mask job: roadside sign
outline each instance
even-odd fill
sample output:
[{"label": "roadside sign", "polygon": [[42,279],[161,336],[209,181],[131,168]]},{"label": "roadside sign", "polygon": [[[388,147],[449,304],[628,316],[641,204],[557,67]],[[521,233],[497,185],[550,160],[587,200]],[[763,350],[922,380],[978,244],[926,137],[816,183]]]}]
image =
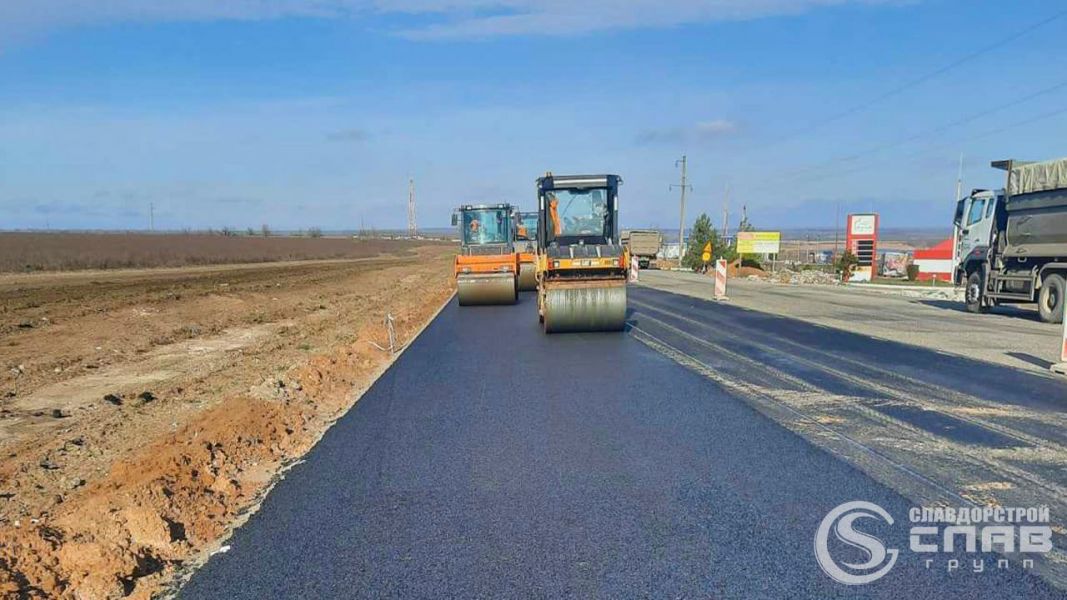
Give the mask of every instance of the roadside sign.
[{"label": "roadside sign", "polygon": [[872,281],[876,275],[878,251],[877,252],[879,218],[877,214],[850,214],[847,221],[846,238],[846,248],[857,257],[857,263],[852,272],[849,281]]},{"label": "roadside sign", "polygon": [[702,260],[705,264],[711,261],[712,253],[712,245],[710,241],[704,245],[702,256]]},{"label": "roadside sign", "polygon": [[750,232],[737,232],[737,252],[740,254],[780,254],[781,232]]},{"label": "roadside sign", "polygon": [[638,282],[639,278],[639,262],[637,257],[631,257],[631,260],[629,272],[629,282],[634,283]]}]

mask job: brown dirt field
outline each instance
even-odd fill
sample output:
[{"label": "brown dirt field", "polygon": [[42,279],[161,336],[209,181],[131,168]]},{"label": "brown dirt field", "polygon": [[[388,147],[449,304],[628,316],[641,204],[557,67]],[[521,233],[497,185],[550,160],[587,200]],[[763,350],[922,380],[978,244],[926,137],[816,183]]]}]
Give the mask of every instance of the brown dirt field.
[{"label": "brown dirt field", "polygon": [[378,258],[153,270],[0,276],[0,515],[0,596],[88,598],[148,597],[168,589],[221,542],[259,502],[281,470],[304,454],[391,362],[391,356],[374,345],[388,345],[384,317],[393,314],[400,341],[409,341],[452,293],[451,246],[429,245]]},{"label": "brown dirt field", "polygon": [[428,242],[378,239],[354,239],[345,237],[249,236],[227,236],[216,234],[75,233],[32,233],[10,232],[0,234],[0,272],[22,272],[173,267],[220,264],[332,259],[368,258],[383,253],[393,254],[411,249]]}]

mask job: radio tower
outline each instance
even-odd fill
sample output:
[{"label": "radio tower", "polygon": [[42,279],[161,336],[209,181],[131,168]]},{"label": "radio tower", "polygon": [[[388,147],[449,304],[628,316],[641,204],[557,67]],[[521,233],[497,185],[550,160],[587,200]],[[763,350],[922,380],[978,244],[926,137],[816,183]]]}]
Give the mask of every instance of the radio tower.
[{"label": "radio tower", "polygon": [[415,189],[414,178],[409,179],[409,195],[407,211],[408,227],[408,237],[413,238],[417,237],[416,210]]}]

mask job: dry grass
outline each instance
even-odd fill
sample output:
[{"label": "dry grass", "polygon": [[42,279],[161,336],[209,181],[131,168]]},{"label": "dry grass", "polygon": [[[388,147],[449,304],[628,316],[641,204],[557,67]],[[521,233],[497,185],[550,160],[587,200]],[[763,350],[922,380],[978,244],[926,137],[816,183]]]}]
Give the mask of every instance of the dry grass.
[{"label": "dry grass", "polygon": [[395,254],[428,243],[381,239],[359,240],[347,238],[262,237],[230,236],[202,234],[22,233],[0,233],[0,272],[62,271],[93,269],[143,268],[321,259],[365,258],[384,253]]}]

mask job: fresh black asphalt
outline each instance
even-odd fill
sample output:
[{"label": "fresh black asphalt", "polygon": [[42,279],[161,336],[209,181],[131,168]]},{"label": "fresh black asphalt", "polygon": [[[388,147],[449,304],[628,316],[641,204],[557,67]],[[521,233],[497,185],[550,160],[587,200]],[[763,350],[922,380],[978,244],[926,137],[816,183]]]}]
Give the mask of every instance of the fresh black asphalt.
[{"label": "fresh black asphalt", "polygon": [[[907,549],[906,513],[911,503],[854,468],[776,424],[710,380],[673,362],[637,340],[632,332],[552,335],[540,333],[533,296],[525,295],[517,306],[459,307],[454,300],[400,358],[267,497],[262,507],[228,542],[232,549],[211,559],[182,590],[180,598],[557,598],[1039,598],[1063,596],[1042,581],[1019,570],[947,573],[943,567],[927,570]],[[902,549],[899,562],[885,578],[864,586],[843,586],[826,577],[813,558],[813,537],[827,511],[851,499],[877,502],[899,520],[877,532],[891,547]],[[782,328],[814,345],[836,344],[833,331],[748,312],[748,328],[773,336]],[[645,302],[691,302],[662,292],[631,288],[631,297]],[[931,361],[913,349],[899,360]],[[641,328],[642,312],[635,308],[632,319]]]}]

